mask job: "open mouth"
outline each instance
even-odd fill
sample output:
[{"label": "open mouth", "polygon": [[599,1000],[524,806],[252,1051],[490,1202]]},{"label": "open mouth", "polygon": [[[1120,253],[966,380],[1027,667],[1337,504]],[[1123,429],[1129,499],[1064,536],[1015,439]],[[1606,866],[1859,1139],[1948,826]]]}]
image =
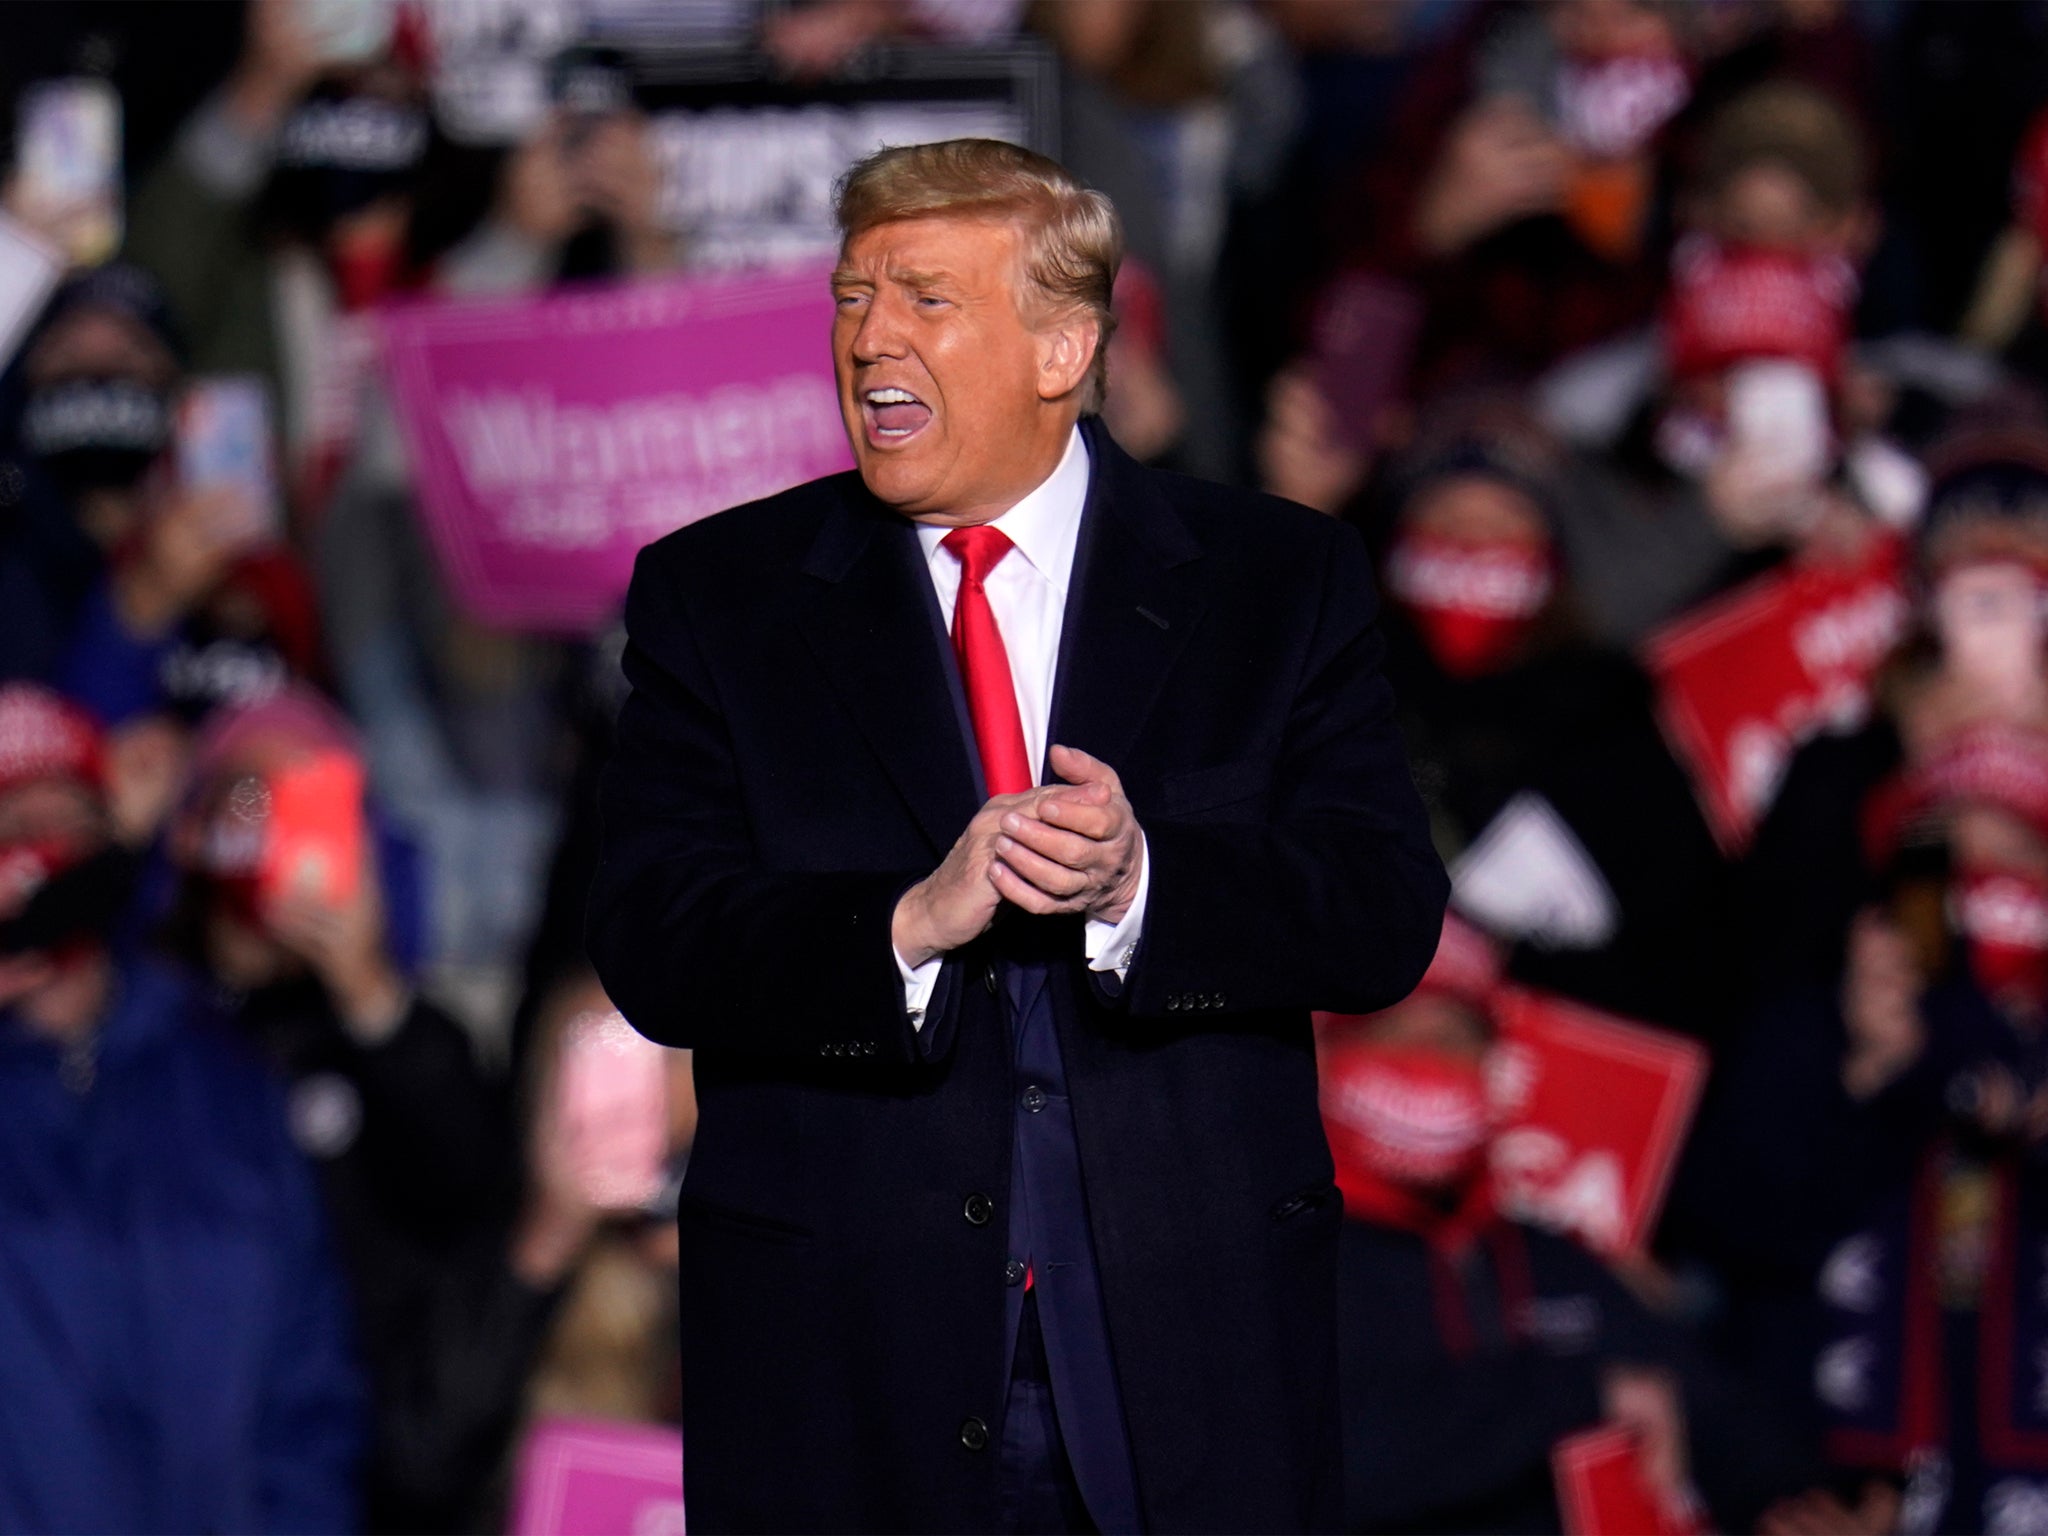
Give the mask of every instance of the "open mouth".
[{"label": "open mouth", "polygon": [[861,397],[864,422],[869,441],[876,446],[893,446],[912,438],[931,421],[933,413],[930,407],[905,389],[889,387],[865,390]]}]

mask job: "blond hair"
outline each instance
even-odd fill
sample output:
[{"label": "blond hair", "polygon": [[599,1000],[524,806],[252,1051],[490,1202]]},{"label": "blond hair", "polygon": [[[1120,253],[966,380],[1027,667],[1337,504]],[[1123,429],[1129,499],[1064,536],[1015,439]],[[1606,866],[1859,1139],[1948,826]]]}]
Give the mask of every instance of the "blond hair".
[{"label": "blond hair", "polygon": [[835,213],[843,244],[868,229],[897,220],[939,216],[1014,219],[1025,235],[1024,275],[1039,297],[1057,313],[1084,313],[1099,327],[1094,357],[1079,392],[1082,413],[1100,412],[1107,390],[1106,348],[1116,325],[1111,296],[1123,253],[1123,232],[1114,206],[1104,194],[1086,187],[1056,161],[1010,143],[987,139],[954,140],[882,149],[854,164],[836,188]]}]

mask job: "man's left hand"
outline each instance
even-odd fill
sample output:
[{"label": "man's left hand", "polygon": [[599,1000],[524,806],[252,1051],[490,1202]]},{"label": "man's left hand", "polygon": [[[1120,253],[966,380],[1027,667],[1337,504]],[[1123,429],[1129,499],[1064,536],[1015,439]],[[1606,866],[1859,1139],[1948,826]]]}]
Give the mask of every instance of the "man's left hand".
[{"label": "man's left hand", "polygon": [[1111,924],[1121,920],[1136,897],[1144,854],[1143,837],[1114,768],[1077,749],[1054,744],[1050,754],[1052,769],[1073,787],[1042,797],[1033,816],[1019,809],[1004,816],[990,877],[1004,899],[1036,914],[1077,913]]}]

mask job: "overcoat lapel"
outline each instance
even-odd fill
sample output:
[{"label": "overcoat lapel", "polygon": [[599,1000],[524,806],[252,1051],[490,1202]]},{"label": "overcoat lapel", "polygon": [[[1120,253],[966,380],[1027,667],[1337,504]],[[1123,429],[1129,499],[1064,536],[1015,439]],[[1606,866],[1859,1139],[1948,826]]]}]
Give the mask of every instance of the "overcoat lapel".
[{"label": "overcoat lapel", "polygon": [[816,657],[926,836],[936,856],[943,857],[981,804],[979,764],[972,754],[964,702],[914,525],[866,497],[856,485],[825,521],[807,557],[803,571],[814,580],[813,600],[805,604],[797,622]]},{"label": "overcoat lapel", "polygon": [[[1202,549],[1160,491],[1153,475],[1127,456],[1094,419],[1083,424],[1092,463],[1090,488],[1063,625],[1047,748],[1056,743],[1076,747],[1119,769],[1123,767],[1176,657],[1191,636],[1207,603]],[[1056,782],[1048,759],[1041,772],[1041,782]]]}]

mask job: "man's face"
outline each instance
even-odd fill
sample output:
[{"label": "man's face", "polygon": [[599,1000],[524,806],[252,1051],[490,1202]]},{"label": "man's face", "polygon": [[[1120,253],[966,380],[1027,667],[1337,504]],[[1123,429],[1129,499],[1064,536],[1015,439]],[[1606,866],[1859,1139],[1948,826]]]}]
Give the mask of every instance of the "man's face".
[{"label": "man's face", "polygon": [[956,525],[986,521],[1008,509],[1048,474],[1076,415],[1068,369],[1056,360],[1053,335],[1032,325],[1025,310],[1019,229],[1000,219],[928,217],[881,224],[849,239],[832,281],[836,308],[832,344],[842,413],[863,480],[879,500],[920,521]]}]

